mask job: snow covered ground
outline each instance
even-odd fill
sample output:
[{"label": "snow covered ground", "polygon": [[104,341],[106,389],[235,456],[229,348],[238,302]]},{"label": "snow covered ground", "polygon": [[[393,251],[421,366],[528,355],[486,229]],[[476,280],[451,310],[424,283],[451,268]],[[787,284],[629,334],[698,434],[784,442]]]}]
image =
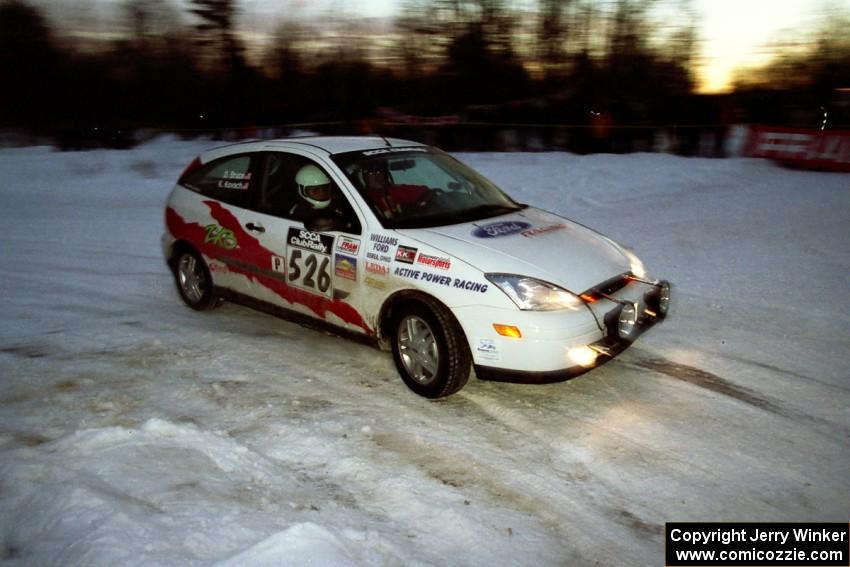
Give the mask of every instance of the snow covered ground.
[{"label": "snow covered ground", "polygon": [[564,214],[635,248],[653,274],[673,280],[678,301],[674,315],[613,362],[567,383],[537,386],[472,381],[457,395],[434,403],[415,396],[400,382],[388,354],[235,305],[202,314],[182,306],[159,251],[165,197],[184,166],[208,143],[162,139],[130,151],[55,152],[45,147],[0,150],[0,315],[0,558],[12,565],[663,565],[663,524],[668,521],[848,521],[850,508],[850,175],[786,170],[766,161],[688,159],[666,155],[468,154],[459,156],[521,200]]}]

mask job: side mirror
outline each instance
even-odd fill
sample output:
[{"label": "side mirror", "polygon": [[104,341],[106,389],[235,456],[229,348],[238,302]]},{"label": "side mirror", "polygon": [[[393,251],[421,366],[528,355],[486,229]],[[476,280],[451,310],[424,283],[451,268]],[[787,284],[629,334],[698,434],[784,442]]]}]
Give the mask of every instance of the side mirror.
[{"label": "side mirror", "polygon": [[345,227],[345,221],[338,215],[333,213],[319,210],[315,212],[306,219],[305,224],[305,228],[312,232],[326,232],[343,230]]}]

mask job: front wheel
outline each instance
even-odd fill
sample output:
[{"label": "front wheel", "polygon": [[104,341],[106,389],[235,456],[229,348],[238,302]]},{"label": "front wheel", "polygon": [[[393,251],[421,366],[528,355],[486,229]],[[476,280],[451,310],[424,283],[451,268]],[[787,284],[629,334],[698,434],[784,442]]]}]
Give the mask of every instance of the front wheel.
[{"label": "front wheel", "polygon": [[429,306],[419,302],[409,304],[394,318],[393,355],[396,366],[405,384],[416,393],[428,398],[438,398],[450,395],[461,389],[468,381],[471,364],[471,355],[463,333],[454,317],[444,306],[433,302]]},{"label": "front wheel", "polygon": [[183,250],[178,253],[174,263],[175,282],[181,297],[188,306],[196,310],[205,310],[217,307],[220,303],[219,298],[214,294],[211,276],[207,267],[201,256],[192,250]]}]

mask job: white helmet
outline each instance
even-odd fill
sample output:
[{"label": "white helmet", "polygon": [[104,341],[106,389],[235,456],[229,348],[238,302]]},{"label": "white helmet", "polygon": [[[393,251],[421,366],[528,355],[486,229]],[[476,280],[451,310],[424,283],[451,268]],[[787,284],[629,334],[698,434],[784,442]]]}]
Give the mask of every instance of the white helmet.
[{"label": "white helmet", "polygon": [[297,173],[295,179],[298,186],[299,194],[316,209],[322,209],[328,206],[331,201],[331,180],[315,165],[310,164],[302,167]]}]

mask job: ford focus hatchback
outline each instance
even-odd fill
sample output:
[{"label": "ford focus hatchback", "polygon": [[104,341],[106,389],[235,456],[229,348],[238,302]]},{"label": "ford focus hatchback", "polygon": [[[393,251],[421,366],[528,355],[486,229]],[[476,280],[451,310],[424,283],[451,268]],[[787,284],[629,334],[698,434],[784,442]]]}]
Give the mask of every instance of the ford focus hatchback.
[{"label": "ford focus hatchback", "polygon": [[398,139],[377,138],[311,137],[237,144],[205,151],[189,165],[168,197],[162,246],[182,300],[194,310],[210,309],[226,299],[363,336],[392,354],[401,378],[415,392],[430,399],[449,395],[464,387],[473,367],[478,378],[530,382],[558,381],[584,372],[620,353],[646,329],[667,316],[671,284],[648,277],[638,257],[597,232],[557,215],[515,201],[483,176],[436,148]]}]

